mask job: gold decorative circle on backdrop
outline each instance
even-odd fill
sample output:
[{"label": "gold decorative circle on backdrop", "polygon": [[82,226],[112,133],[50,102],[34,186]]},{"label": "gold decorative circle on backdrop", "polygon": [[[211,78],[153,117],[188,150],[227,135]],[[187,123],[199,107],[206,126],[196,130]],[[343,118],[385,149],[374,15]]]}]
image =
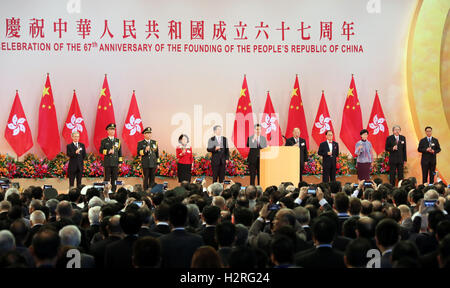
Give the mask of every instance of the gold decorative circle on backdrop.
[{"label": "gold decorative circle on backdrop", "polygon": [[450,60],[450,40],[449,17],[450,1],[446,0],[425,1],[420,0],[417,5],[409,36],[408,47],[407,72],[408,94],[411,113],[416,133],[420,139],[425,136],[424,130],[425,126],[433,126],[433,136],[439,139],[442,151],[438,156],[437,167],[442,179],[450,180],[450,88],[449,64]]}]

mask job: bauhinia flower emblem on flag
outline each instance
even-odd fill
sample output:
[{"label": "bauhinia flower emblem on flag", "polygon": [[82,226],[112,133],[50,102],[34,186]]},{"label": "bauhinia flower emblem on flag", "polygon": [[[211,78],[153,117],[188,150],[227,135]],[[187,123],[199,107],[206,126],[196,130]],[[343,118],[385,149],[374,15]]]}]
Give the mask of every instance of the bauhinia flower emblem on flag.
[{"label": "bauhinia flower emblem on flag", "polygon": [[275,131],[276,131],[276,125],[274,124],[276,120],[276,117],[269,117],[269,115],[266,115],[265,120],[261,125],[265,130],[266,128],[266,134],[270,134],[272,130]]},{"label": "bauhinia flower emblem on flag", "polygon": [[74,113],[71,117],[71,121],[70,123],[66,123],[66,126],[67,128],[72,130],[72,133],[79,132],[83,132],[83,128],[81,124],[83,122],[83,118],[80,117],[76,117]]},{"label": "bauhinia flower emblem on flag", "polygon": [[380,131],[383,132],[385,131],[385,129],[384,125],[385,119],[381,117],[379,119],[376,113],[373,118],[373,122],[369,124],[369,127],[374,130],[373,133],[375,135],[377,135]]},{"label": "bauhinia flower emblem on flag", "polygon": [[130,116],[129,123],[126,123],[125,126],[130,131],[129,135],[131,136],[135,135],[136,132],[141,132],[141,128],[139,124],[143,121],[139,118],[135,118],[133,113],[133,115]]},{"label": "bauhinia flower emblem on flag", "polygon": [[317,122],[316,121],[315,126],[320,129],[320,132],[318,133],[322,134],[331,129],[330,128],[329,122],[331,121],[331,118],[329,117],[324,117],[322,113],[319,118],[319,122]]},{"label": "bauhinia flower emblem on flag", "polygon": [[10,123],[8,123],[8,128],[12,130],[13,130],[13,136],[15,136],[19,134],[21,130],[24,134],[26,131],[25,126],[22,124],[26,121],[25,118],[18,118],[16,114],[12,117],[12,122]]}]

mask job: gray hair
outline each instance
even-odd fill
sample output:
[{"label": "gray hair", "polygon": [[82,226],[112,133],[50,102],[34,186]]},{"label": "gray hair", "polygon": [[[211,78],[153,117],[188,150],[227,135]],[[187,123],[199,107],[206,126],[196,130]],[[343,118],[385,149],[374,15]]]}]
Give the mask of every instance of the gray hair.
[{"label": "gray hair", "polygon": [[30,202],[29,207],[32,208],[34,209],[32,210],[40,209],[38,208],[42,207],[43,203],[42,205],[43,202],[42,201],[37,199],[34,199]]},{"label": "gray hair", "polygon": [[214,196],[212,201],[212,205],[215,206],[220,207],[218,208],[223,208],[225,205],[225,199],[221,196]]},{"label": "gray hair", "polygon": [[13,187],[9,188],[8,188],[5,194],[4,199],[7,199],[10,195],[15,193],[16,194],[20,195],[20,194],[17,188]]},{"label": "gray hair", "polygon": [[293,211],[294,211],[296,218],[300,224],[306,224],[310,222],[310,211],[304,207],[300,206],[296,207]]},{"label": "gray hair", "polygon": [[73,133],[72,131],[71,136],[74,136],[76,134],[80,135],[81,134],[77,131],[74,132]]},{"label": "gray hair", "polygon": [[219,196],[223,191],[223,185],[219,183],[218,184],[217,182],[212,184],[206,189],[214,196]]},{"label": "gray hair", "polygon": [[97,196],[95,196],[91,198],[88,203],[88,208],[92,208],[97,206],[101,206],[100,207],[104,205],[104,202]]},{"label": "gray hair", "polygon": [[101,209],[101,207],[100,206],[96,206],[91,208],[88,210],[88,216],[90,224],[90,225],[99,224],[99,217]]},{"label": "gray hair", "polygon": [[0,254],[3,254],[9,251],[14,249],[15,245],[15,238],[13,234],[8,230],[1,230],[0,233]]},{"label": "gray hair", "polygon": [[8,212],[11,208],[11,203],[9,201],[5,200],[4,200],[0,202],[0,210],[8,210]]},{"label": "gray hair", "polygon": [[424,200],[438,200],[439,198],[439,194],[436,190],[432,189],[428,190],[424,195]]},{"label": "gray hair", "polygon": [[399,128],[401,131],[401,127],[399,125],[395,125],[392,127],[392,131],[396,130],[395,129],[395,128]]},{"label": "gray hair", "polygon": [[32,212],[30,216],[30,220],[32,223],[33,224],[38,224],[36,223],[43,224],[45,222],[46,218],[45,213],[40,210],[36,210]]},{"label": "gray hair", "polygon": [[62,228],[59,232],[59,236],[61,240],[61,245],[64,246],[70,246],[77,247],[80,245],[81,239],[81,233],[77,226],[73,225],[67,225]]},{"label": "gray hair", "polygon": [[50,199],[46,201],[45,205],[49,208],[50,214],[55,214],[56,209],[58,204],[59,204],[59,200],[55,199]]}]

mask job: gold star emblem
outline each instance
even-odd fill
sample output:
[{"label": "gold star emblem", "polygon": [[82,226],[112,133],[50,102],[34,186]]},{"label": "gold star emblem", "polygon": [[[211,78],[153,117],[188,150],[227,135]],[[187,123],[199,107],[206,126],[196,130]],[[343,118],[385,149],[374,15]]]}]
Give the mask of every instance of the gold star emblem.
[{"label": "gold star emblem", "polygon": [[241,88],[240,96],[245,96],[245,94],[246,88],[242,89]]},{"label": "gold star emblem", "polygon": [[352,109],[355,110],[355,106],[353,106]]},{"label": "gold star emblem", "polygon": [[348,105],[345,107],[348,109],[351,107]]},{"label": "gold star emblem", "polygon": [[294,88],[292,91],[291,97],[296,96],[297,96],[297,92],[298,88]]},{"label": "gold star emblem", "polygon": [[101,109],[101,105],[100,106],[99,104],[98,109]]},{"label": "gold star emblem", "polygon": [[42,108],[45,108],[45,105],[42,105]]},{"label": "gold star emblem", "polygon": [[107,107],[105,105],[104,110],[107,110]]},{"label": "gold star emblem", "polygon": [[350,96],[354,96],[353,92],[353,88],[349,88],[348,93],[347,97],[348,96],[349,97]]},{"label": "gold star emblem", "polygon": [[47,95],[49,95],[49,91],[50,87],[44,87],[43,91],[42,96],[43,97]]},{"label": "gold star emblem", "polygon": [[106,96],[105,92],[106,90],[106,88],[102,88],[101,92],[100,97],[102,96]]},{"label": "gold star emblem", "polygon": [[292,109],[295,107],[292,105],[289,107]]},{"label": "gold star emblem", "polygon": [[296,110],[299,110],[299,106],[296,106]]},{"label": "gold star emblem", "polygon": [[241,109],[241,106],[238,106],[238,109]]},{"label": "gold star emblem", "polygon": [[242,108],[245,110],[248,108],[246,107]]}]

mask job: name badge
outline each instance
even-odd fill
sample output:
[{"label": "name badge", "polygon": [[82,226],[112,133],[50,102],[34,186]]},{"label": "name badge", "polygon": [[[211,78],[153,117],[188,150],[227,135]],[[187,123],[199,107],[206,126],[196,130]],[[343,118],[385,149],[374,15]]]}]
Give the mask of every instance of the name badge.
[{"label": "name badge", "polygon": [[117,147],[118,147],[118,142],[116,142],[114,146]]},{"label": "name badge", "polygon": [[153,143],[153,148],[156,149],[156,145],[154,144]]},{"label": "name badge", "polygon": [[435,143],[432,143],[431,146],[435,146]]},{"label": "name badge", "polygon": [[301,143],[301,146],[305,146],[305,143]]},{"label": "name badge", "polygon": [[406,142],[402,141],[400,142],[403,144]]}]

